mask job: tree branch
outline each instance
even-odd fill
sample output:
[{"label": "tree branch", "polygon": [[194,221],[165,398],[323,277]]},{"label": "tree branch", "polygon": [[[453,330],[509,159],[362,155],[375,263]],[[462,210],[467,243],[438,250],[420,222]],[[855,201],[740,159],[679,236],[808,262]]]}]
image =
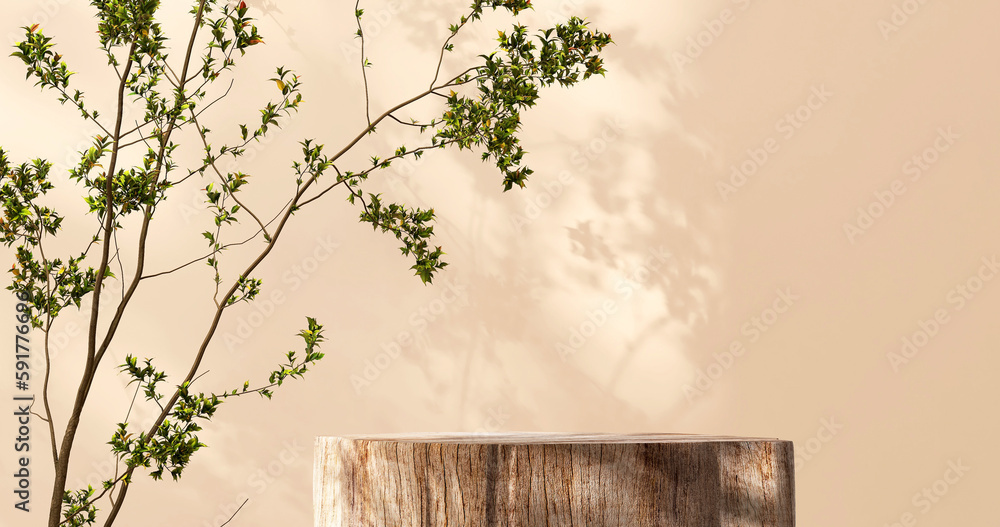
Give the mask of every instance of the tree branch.
[{"label": "tree branch", "polygon": [[124,110],[124,101],[128,72],[132,64],[132,56],[136,47],[134,41],[130,46],[128,59],[118,89],[117,115],[111,161],[105,178],[106,214],[104,238],[101,263],[96,277],[88,335],[88,345],[84,373],[81,380],[63,439],[55,468],[54,488],[50,503],[49,527],[57,527],[68,470],[69,458],[82,411],[96,370],[96,338],[100,299],[100,294],[102,289],[109,257],[110,245],[110,234],[114,218],[113,195],[113,182],[119,151],[119,143]]},{"label": "tree branch", "polygon": [[439,77],[441,67],[443,63],[444,54],[450,42],[458,33],[471,19],[472,13],[471,14],[462,18],[459,25],[445,41],[442,46],[437,66],[435,71],[435,75],[428,87],[433,88]]},{"label": "tree branch", "polygon": [[367,78],[367,72],[368,62],[365,53],[365,42],[364,33],[361,24],[361,17],[359,8],[361,0],[357,0],[355,7],[355,16],[358,28],[357,37],[361,39],[361,57],[362,73],[364,85],[366,118],[369,127],[371,127],[369,88]]},{"label": "tree branch", "polygon": [[[46,327],[44,331],[44,336],[43,347],[46,360],[45,377],[44,377],[42,394],[43,406],[46,417],[38,416],[48,424],[51,446],[51,450],[54,467],[58,465],[59,459],[58,453],[56,449],[56,439],[53,418],[50,405],[48,399],[48,382],[50,377],[49,344],[49,328],[51,327],[52,319],[51,309],[46,309]],[[51,291],[50,271],[47,259],[45,255],[43,245],[44,229],[40,228],[39,231],[38,246],[42,262],[42,268],[46,270],[46,301],[51,305],[52,289]],[[39,216],[37,206],[32,206],[35,210],[36,216]]]},{"label": "tree branch", "polygon": [[[270,236],[265,226],[255,213],[244,204],[236,197],[235,192],[227,192],[240,207],[248,212],[260,227],[266,238]],[[208,153],[207,155],[212,156],[208,151],[210,147],[204,134],[200,126],[197,121],[197,115],[192,111],[190,111],[196,129],[204,147]],[[216,165],[214,158],[211,158],[210,166],[217,175],[224,188],[228,190],[226,179]],[[232,84],[229,85],[231,89]]]},{"label": "tree branch", "polygon": [[[299,207],[303,207],[311,202],[316,200],[335,187],[347,181],[348,179],[365,175],[378,168],[376,165],[357,174],[353,174],[348,178],[340,179],[323,190],[318,194],[301,203]],[[453,143],[458,139],[452,139],[433,145],[420,147],[402,154],[398,154],[388,157],[383,161],[388,162],[402,158],[415,152],[439,148],[445,145]]]},{"label": "tree branch", "polygon": [[248,498],[244,500],[244,501],[240,506],[227,521],[220,525],[220,527],[224,527],[226,525],[230,523],[235,516],[249,500],[249,498]]},{"label": "tree branch", "polygon": [[[170,274],[190,265],[206,259],[212,256],[215,252],[195,259],[169,270],[143,276],[142,279],[154,278],[160,276]],[[264,231],[258,230],[255,234],[240,242],[235,242],[222,245],[221,248],[226,248],[245,244],[254,239]],[[292,203],[290,199],[266,225],[269,225],[275,221],[281,214],[285,207]]]}]

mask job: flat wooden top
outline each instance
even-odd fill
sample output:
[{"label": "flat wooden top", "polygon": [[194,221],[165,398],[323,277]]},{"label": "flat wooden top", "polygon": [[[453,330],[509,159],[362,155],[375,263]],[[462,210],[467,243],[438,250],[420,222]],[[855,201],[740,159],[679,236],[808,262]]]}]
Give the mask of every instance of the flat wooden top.
[{"label": "flat wooden top", "polygon": [[579,443],[662,443],[685,442],[779,442],[784,441],[776,438],[699,435],[672,433],[630,434],[580,433],[513,432],[503,433],[433,433],[399,434],[348,435],[332,437],[318,437],[317,439],[360,441],[374,441],[422,443],[471,444],[556,444]]}]

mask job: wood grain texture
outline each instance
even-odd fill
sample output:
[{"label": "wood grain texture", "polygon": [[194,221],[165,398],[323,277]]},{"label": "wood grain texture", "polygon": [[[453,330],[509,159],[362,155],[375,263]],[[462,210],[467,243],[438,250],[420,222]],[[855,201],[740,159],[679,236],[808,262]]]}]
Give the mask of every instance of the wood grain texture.
[{"label": "wood grain texture", "polygon": [[616,435],[586,434],[429,434],[365,436],[318,437],[315,445],[314,482],[315,526],[320,527],[605,527],[794,527],[793,443],[776,439],[674,434]]}]

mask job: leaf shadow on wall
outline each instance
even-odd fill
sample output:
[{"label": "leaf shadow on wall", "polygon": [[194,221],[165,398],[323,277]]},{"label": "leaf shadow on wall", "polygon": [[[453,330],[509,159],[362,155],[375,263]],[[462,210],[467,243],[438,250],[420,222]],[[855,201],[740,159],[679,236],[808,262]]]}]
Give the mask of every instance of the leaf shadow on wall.
[{"label": "leaf shadow on wall", "polygon": [[[512,218],[525,215],[525,203],[540,194],[569,160],[543,170],[533,164],[531,153],[551,148],[567,152],[567,143],[582,148],[600,135],[572,133],[555,125],[555,141],[525,143],[527,163],[537,169],[525,188],[501,194],[500,177],[469,179],[471,213],[465,225],[439,215],[437,238],[451,254],[467,254],[470,260],[447,271],[469,273],[471,306],[449,314],[447,322],[430,327],[425,345],[403,357],[423,370],[435,388],[435,398],[449,396],[452,383],[460,383],[457,405],[464,426],[474,428],[479,421],[468,417],[491,400],[504,400],[512,417],[502,429],[572,430],[672,430],[674,421],[692,407],[684,400],[683,385],[693,377],[693,367],[711,354],[709,327],[719,314],[720,263],[724,241],[713,178],[707,177],[713,154],[695,120],[704,103],[686,93],[661,48],[636,40],[629,28],[600,28],[613,32],[617,44],[606,51],[608,75],[627,77],[627,82],[646,86],[642,99],[621,102],[628,124],[626,133],[574,175],[574,180],[521,235],[512,226]],[[572,333],[587,329],[588,315],[609,300],[618,308],[579,346],[572,345]],[[410,205],[431,206],[444,198],[423,185],[417,177],[403,181],[413,198],[401,193]],[[413,9],[432,26],[452,14],[430,5]],[[453,157],[472,174],[483,169],[478,156],[464,152]],[[638,271],[653,250],[671,255],[657,270]],[[460,363],[458,379],[434,372],[441,359]],[[615,118],[614,108],[593,116],[594,123]],[[432,39],[415,30],[413,43],[426,46]],[[566,93],[552,88],[543,98]],[[520,192],[525,200],[510,197]]]}]

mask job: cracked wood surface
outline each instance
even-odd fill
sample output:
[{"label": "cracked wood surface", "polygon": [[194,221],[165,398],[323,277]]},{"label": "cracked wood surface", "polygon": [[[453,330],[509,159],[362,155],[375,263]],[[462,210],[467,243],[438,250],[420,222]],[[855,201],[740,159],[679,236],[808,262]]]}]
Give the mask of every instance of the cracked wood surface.
[{"label": "cracked wood surface", "polygon": [[661,527],[794,527],[794,456],[791,442],[776,439],[672,434],[615,435],[586,434],[505,433],[499,434],[442,434],[317,437],[314,464],[314,510],[316,527],[536,527],[656,526]]}]

